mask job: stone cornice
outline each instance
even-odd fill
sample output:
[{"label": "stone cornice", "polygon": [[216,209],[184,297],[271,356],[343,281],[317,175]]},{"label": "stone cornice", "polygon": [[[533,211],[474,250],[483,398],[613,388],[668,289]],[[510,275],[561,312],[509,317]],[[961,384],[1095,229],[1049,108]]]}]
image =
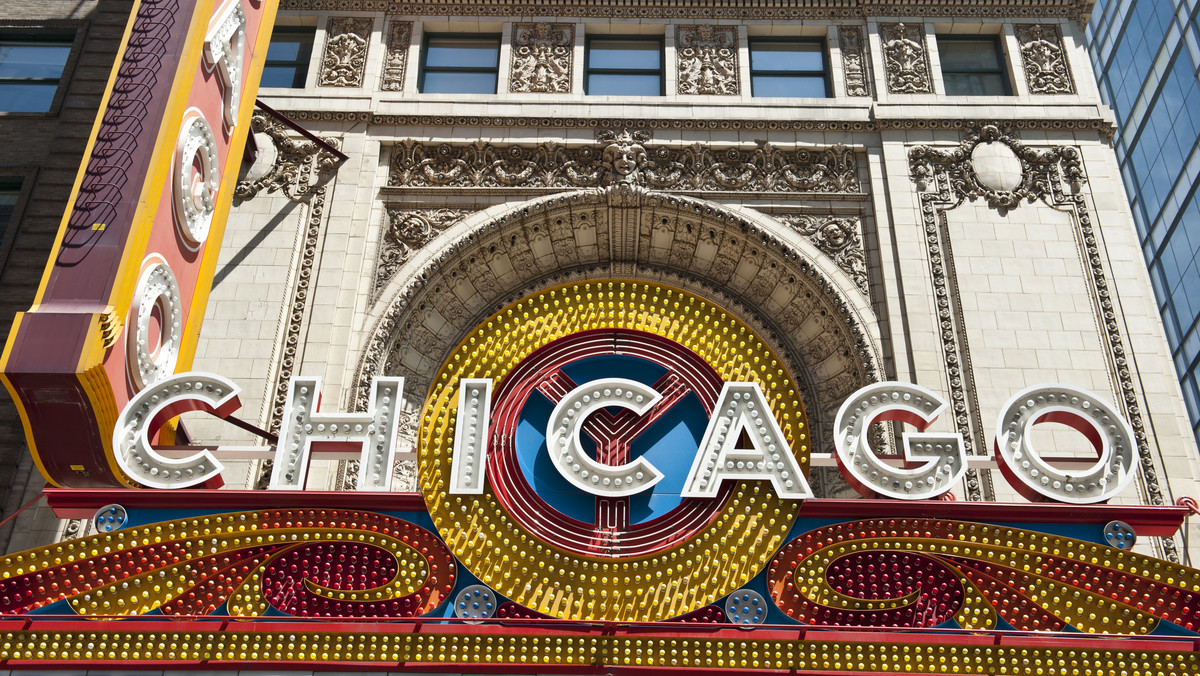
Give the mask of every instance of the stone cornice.
[{"label": "stone cornice", "polygon": [[[598,130],[615,129],[680,130],[721,130],[823,132],[875,132],[893,130],[965,130],[979,126],[980,121],[964,118],[882,119],[859,121],[801,120],[683,119],[655,118],[603,118],[427,115],[388,115],[362,111],[335,111],[287,110],[283,114],[298,122],[341,122],[393,126],[495,127],[561,129],[585,128]],[[1112,121],[1101,117],[1085,118],[1027,118],[1013,117],[1003,120],[1017,130],[1094,131],[1110,140],[1116,131]]]},{"label": "stone cornice", "polygon": [[745,19],[865,19],[869,17],[992,18],[1067,18],[1084,25],[1090,14],[1094,0],[935,0],[896,3],[883,0],[544,0],[537,2],[517,0],[281,0],[281,10],[384,12],[395,15],[435,15],[520,17],[543,16],[568,17]]}]

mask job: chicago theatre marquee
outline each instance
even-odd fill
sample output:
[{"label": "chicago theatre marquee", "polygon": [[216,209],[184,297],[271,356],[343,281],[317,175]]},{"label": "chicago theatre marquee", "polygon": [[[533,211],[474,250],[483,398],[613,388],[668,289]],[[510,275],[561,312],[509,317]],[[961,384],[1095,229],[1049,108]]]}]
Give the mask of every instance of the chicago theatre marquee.
[{"label": "chicago theatre marquee", "polygon": [[698,2],[472,0],[141,0],[136,6],[35,303],[17,318],[3,354],[3,376],[65,535],[58,543],[0,557],[0,669],[296,669],[529,673],[713,672],[1168,675],[1200,672],[1200,578],[1188,540],[1200,469],[1110,143],[1113,116],[1100,102],[1080,39],[1091,4],[1081,0],[884,3],[867,0]]}]

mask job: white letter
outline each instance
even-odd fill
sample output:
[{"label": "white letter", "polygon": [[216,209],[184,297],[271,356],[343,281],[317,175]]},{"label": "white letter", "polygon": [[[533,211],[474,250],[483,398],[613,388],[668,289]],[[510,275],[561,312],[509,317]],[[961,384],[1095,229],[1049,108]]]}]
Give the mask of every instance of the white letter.
[{"label": "white letter", "polygon": [[485,451],[487,446],[492,382],[491,378],[477,379],[460,379],[459,399],[454,437],[450,494],[482,494],[484,490],[484,479],[486,471]]},{"label": "white letter", "polygon": [[215,66],[222,85],[222,95],[224,107],[224,123],[226,128],[232,130],[237,121],[237,114],[240,103],[246,24],[246,15],[239,0],[230,0],[214,16],[210,23],[203,52],[205,67],[211,71]]},{"label": "white letter", "polygon": [[932,391],[914,384],[897,382],[882,382],[863,387],[845,400],[835,419],[835,445],[838,464],[847,480],[866,497],[873,492],[893,498],[914,500],[934,498],[948,490],[961,479],[967,468],[964,440],[960,433],[906,433],[902,435],[905,467],[894,467],[880,460],[869,444],[867,433],[872,423],[893,420],[910,424],[923,431],[948,407],[948,403]]},{"label": "white letter", "polygon": [[[1066,385],[1053,384],[1032,387],[1020,392],[1007,402],[997,420],[995,444],[1001,470],[1019,492],[1030,500],[1042,496],[1067,503],[1086,504],[1103,502],[1117,495],[1133,480],[1135,473],[1135,446],[1133,432],[1127,421],[1110,405],[1091,392]],[[1084,434],[1097,452],[1098,462],[1081,471],[1064,471],[1048,465],[1031,443],[1032,427],[1041,422],[1056,422],[1070,426]]]},{"label": "white letter", "polygon": [[[182,304],[178,283],[170,265],[159,255],[151,254],[143,261],[143,269],[133,296],[128,323],[126,342],[127,355],[126,368],[134,390],[140,390],[174,374],[182,339]],[[157,335],[152,335],[151,324],[157,313]]]},{"label": "white letter", "polygon": [[[219,161],[215,138],[211,126],[198,109],[190,107],[184,114],[177,142],[173,178],[174,217],[181,240],[192,251],[198,250],[208,237],[215,208],[215,196],[219,188]],[[194,170],[197,163],[200,170]]]},{"label": "white letter", "polygon": [[374,377],[367,411],[360,413],[318,413],[321,380],[317,378],[292,377],[290,381],[269,489],[303,489],[311,453],[339,455],[361,451],[357,490],[389,490],[393,472],[400,401],[403,390],[403,378]]},{"label": "white letter", "polygon": [[635,381],[619,378],[608,378],[593,381],[572,390],[556,406],[548,422],[546,435],[547,447],[553,464],[567,481],[586,492],[606,497],[628,496],[644,491],[660,481],[664,476],[644,457],[618,466],[602,464],[590,456],[583,448],[580,441],[581,426],[586,418],[598,409],[613,406],[629,409],[640,415],[644,414],[662,399],[662,395],[650,387]]},{"label": "white letter", "polygon": [[[758,384],[746,382],[731,382],[724,385],[681,495],[686,498],[716,498],[723,480],[768,479],[780,498],[802,499],[814,496],[789,446],[786,438],[775,419]],[[736,448],[742,432],[748,433],[752,448],[747,449]]]},{"label": "white letter", "polygon": [[122,470],[137,482],[152,488],[186,488],[204,483],[218,476],[224,468],[208,450],[184,458],[174,459],[164,457],[151,447],[150,438],[167,421],[185,412],[200,410],[224,417],[239,409],[238,386],[224,377],[215,374],[191,372],[173,375],[148,386],[132,398],[118,417],[112,437],[115,458]]}]

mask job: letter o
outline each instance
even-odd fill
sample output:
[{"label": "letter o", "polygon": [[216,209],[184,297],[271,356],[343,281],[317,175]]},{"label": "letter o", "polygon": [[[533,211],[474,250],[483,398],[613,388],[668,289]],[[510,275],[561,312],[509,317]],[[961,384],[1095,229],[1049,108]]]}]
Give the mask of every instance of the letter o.
[{"label": "letter o", "polygon": [[219,186],[219,161],[215,137],[210,125],[198,109],[190,107],[184,116],[177,142],[174,166],[173,187],[175,222],[180,236],[187,248],[195,252],[204,244],[208,236],[215,208],[215,199]]},{"label": "letter o", "polygon": [[[1127,421],[1109,404],[1089,391],[1064,385],[1040,385],[1020,391],[1007,402],[997,420],[995,446],[1001,470],[1016,490],[1029,499],[1043,498],[1074,504],[1089,504],[1107,501],[1121,492],[1134,478],[1136,471],[1136,446],[1132,430]],[[1041,422],[1056,422],[1070,426],[1086,436],[1097,452],[1098,462],[1082,470],[1062,470],[1048,464],[1031,443],[1032,427]]]},{"label": "letter o", "polygon": [[[127,370],[135,390],[140,390],[174,373],[182,340],[182,302],[176,277],[167,262],[157,255],[151,255],[146,259],[135,291],[128,324],[127,342]],[[152,333],[151,324],[157,315],[158,331]]]}]

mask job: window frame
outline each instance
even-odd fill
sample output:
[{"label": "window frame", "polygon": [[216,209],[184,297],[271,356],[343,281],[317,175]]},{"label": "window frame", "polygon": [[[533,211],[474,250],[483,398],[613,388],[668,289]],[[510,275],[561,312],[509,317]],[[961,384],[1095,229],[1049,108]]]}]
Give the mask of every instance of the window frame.
[{"label": "window frame", "polygon": [[34,180],[37,172],[36,168],[17,165],[0,166],[0,187],[4,187],[16,193],[16,200],[8,221],[0,231],[0,272],[4,271],[7,265],[18,230],[29,202],[34,185]]},{"label": "window frame", "polygon": [[58,78],[0,78],[0,83],[38,80],[47,83],[54,82],[56,86],[54,95],[46,109],[39,111],[13,111],[0,109],[0,116],[54,116],[58,114],[65,96],[67,87],[71,79],[69,74],[74,72],[82,43],[84,32],[76,22],[53,22],[49,23],[14,23],[0,24],[0,44],[9,43],[38,43],[64,46],[69,50]]},{"label": "window frame", "polygon": [[[827,38],[823,36],[758,36],[750,35],[747,41],[747,58],[750,82],[751,97],[766,98],[834,98],[831,68],[831,62]],[[753,56],[756,43],[797,44],[815,44],[819,46],[823,67],[820,71],[810,70],[755,70]],[[754,94],[754,81],[757,76],[792,77],[820,77],[824,85],[824,97],[808,97],[800,96],[776,97]]]},{"label": "window frame", "polygon": [[[1003,35],[986,33],[982,34],[950,34],[935,34],[935,42],[937,46],[939,67],[941,71],[942,88],[945,95],[950,96],[982,97],[987,96],[1014,96],[1014,87],[1012,69],[1004,52]],[[999,70],[946,70],[944,62],[941,57],[943,52],[942,46],[944,42],[953,42],[986,41],[992,41]],[[1004,92],[998,93],[974,94],[950,93],[947,86],[947,72],[953,75],[976,74],[1000,74]]]},{"label": "window frame", "polygon": [[[418,70],[417,92],[421,94],[461,95],[484,94],[496,95],[499,90],[501,53],[503,45],[503,37],[501,33],[443,32],[427,32],[422,35],[422,40]],[[460,39],[495,40],[496,52],[496,61],[493,67],[487,68],[475,66],[428,66],[429,44],[431,39]],[[459,73],[492,74],[494,78],[494,85],[491,92],[462,92],[456,93],[426,92],[426,77],[431,70],[435,73]]]},{"label": "window frame", "polygon": [[[663,35],[632,34],[596,34],[585,36],[583,86],[585,96],[618,96],[614,94],[594,94],[590,91],[592,75],[657,75],[659,82],[659,93],[653,96],[666,96],[666,66],[665,39]],[[657,44],[659,56],[659,66],[653,69],[593,68],[591,64],[593,42],[597,40],[603,42],[630,41],[637,41]]]},{"label": "window frame", "polygon": [[[312,58],[316,40],[316,27],[303,25],[276,25],[273,29],[271,42],[274,42],[277,36],[286,35],[298,36],[303,35],[308,37],[307,48],[307,59],[301,60],[299,53],[296,60],[264,59],[263,68],[265,74],[266,68],[284,66],[293,66],[297,68],[297,72],[293,77],[293,85],[285,87],[262,85],[267,88],[282,89],[306,89],[311,72]],[[296,84],[300,72],[298,67],[303,63],[303,76],[298,84]]]}]

